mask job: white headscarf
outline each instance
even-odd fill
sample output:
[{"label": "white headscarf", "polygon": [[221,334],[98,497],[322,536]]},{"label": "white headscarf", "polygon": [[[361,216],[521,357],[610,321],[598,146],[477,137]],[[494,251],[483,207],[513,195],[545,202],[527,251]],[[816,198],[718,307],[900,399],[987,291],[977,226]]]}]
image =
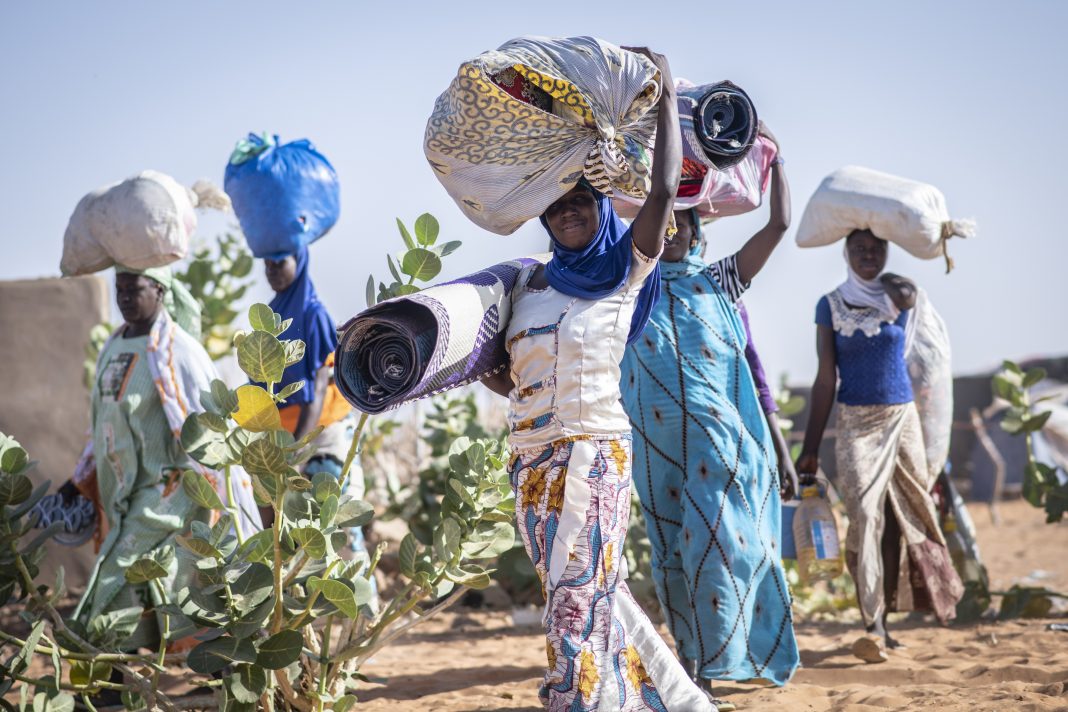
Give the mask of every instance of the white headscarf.
[{"label": "white headscarf", "polygon": [[896,321],[901,311],[896,307],[878,276],[874,279],[868,280],[861,277],[851,266],[847,249],[843,249],[847,268],[847,280],[836,288],[847,304],[860,307],[869,307],[878,311],[888,321]]}]

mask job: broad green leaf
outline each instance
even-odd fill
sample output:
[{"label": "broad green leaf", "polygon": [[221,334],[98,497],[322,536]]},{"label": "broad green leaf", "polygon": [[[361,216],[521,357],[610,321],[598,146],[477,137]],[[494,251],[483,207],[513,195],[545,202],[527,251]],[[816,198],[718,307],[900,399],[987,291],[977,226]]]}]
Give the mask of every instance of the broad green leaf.
[{"label": "broad green leaf", "polygon": [[200,557],[216,560],[221,560],[223,557],[222,552],[209,542],[203,539],[194,537],[185,537],[179,536],[175,538],[179,545]]},{"label": "broad green leaf", "polygon": [[341,697],[334,703],[333,710],[335,712],[350,712],[357,702],[357,699],[355,695],[348,694]]},{"label": "broad green leaf", "polygon": [[357,605],[366,605],[371,601],[374,596],[374,591],[369,580],[361,576],[350,579],[354,589],[354,599]]},{"label": "broad green leaf", "polygon": [[401,573],[406,577],[411,579],[415,576],[416,568],[416,561],[418,554],[418,546],[414,537],[411,533],[408,533],[401,542],[399,550],[399,565]]},{"label": "broad green leaf", "polygon": [[459,241],[449,241],[435,248],[436,253],[441,257],[445,257],[454,252],[463,244]]},{"label": "broad green leaf", "polygon": [[337,480],[332,474],[325,472],[321,472],[314,475],[312,479],[314,490],[315,499],[321,504],[330,496],[340,499],[341,491]]},{"label": "broad green leaf", "polygon": [[439,224],[436,218],[430,213],[424,213],[417,218],[414,225],[414,230],[416,239],[420,245],[426,247],[434,244],[439,234]]},{"label": "broad green leaf", "polygon": [[299,660],[303,645],[303,637],[300,631],[292,630],[284,630],[271,636],[259,644],[255,662],[258,666],[271,670],[280,670]]},{"label": "broad green leaf", "polygon": [[0,474],[0,506],[7,505],[16,505],[24,501],[30,497],[33,492],[33,486],[31,480],[23,474],[10,474],[5,472]]},{"label": "broad green leaf", "polygon": [[222,416],[209,411],[206,411],[195,415],[200,425],[218,433],[226,434],[229,430],[229,426]]},{"label": "broad green leaf", "polygon": [[238,619],[228,621],[227,629],[234,638],[249,638],[260,632],[266,625],[268,619],[273,611],[275,603],[275,598],[272,591],[270,595],[250,612]]},{"label": "broad green leaf", "polygon": [[217,468],[225,464],[220,458],[220,452],[215,445],[225,442],[222,434],[203,426],[197,414],[192,414],[184,422],[180,437],[181,446],[196,462],[211,468]]},{"label": "broad green leaf", "polygon": [[192,470],[186,470],[182,476],[182,487],[187,496],[199,506],[211,510],[220,510],[224,508],[222,503],[215,489],[204,476]]},{"label": "broad green leaf", "polygon": [[258,385],[243,385],[237,389],[237,395],[239,406],[233,417],[242,428],[252,432],[267,432],[281,429],[281,419],[275,402],[268,392]]},{"label": "broad green leaf", "polygon": [[1031,433],[1041,430],[1052,415],[1052,411],[1044,411],[1044,412],[1032,415],[1026,418],[1023,423],[1023,428],[1026,432]]},{"label": "broad green leaf", "polygon": [[272,530],[268,529],[256,533],[246,539],[242,547],[240,556],[244,559],[251,562],[261,562],[269,559],[273,559],[273,534]]},{"label": "broad green leaf", "polygon": [[125,578],[128,583],[135,584],[140,584],[167,576],[169,571],[159,563],[150,557],[143,557],[132,563],[125,571]]},{"label": "broad green leaf", "polygon": [[279,391],[276,397],[278,401],[283,402],[287,400],[291,396],[303,389],[305,384],[305,380],[301,380],[289,384]]},{"label": "broad green leaf", "polygon": [[434,532],[434,546],[435,554],[442,563],[449,563],[457,555],[461,541],[461,526],[451,517],[441,522]]},{"label": "broad green leaf", "polygon": [[301,527],[290,530],[290,534],[296,544],[305,550],[310,558],[315,559],[323,559],[326,555],[327,542],[323,534],[317,529],[313,527]]},{"label": "broad green leaf", "polygon": [[102,648],[111,648],[119,646],[135,631],[141,620],[143,609],[140,605],[112,610],[97,616],[90,620],[87,626],[87,634],[90,642]]},{"label": "broad green leaf", "polygon": [[288,467],[283,450],[269,438],[262,438],[250,443],[245,449],[242,458],[242,467],[249,473],[253,475],[264,475],[268,474],[277,476],[287,472]]},{"label": "broad green leaf", "polygon": [[275,314],[269,306],[261,303],[257,303],[252,305],[249,310],[249,322],[251,327],[256,330],[267,332],[273,332],[276,326],[275,318]]},{"label": "broad green leaf", "polygon": [[429,281],[438,275],[441,270],[441,259],[431,251],[423,248],[416,248],[405,253],[402,260],[401,270],[407,275],[421,281]]},{"label": "broad green leaf", "polygon": [[285,352],[285,364],[287,368],[303,360],[306,348],[305,343],[301,340],[287,340],[283,345]]},{"label": "broad green leaf", "polygon": [[354,591],[341,581],[333,579],[323,579],[312,575],[307,582],[309,592],[319,592],[321,596],[335,606],[342,614],[351,619],[356,619],[359,613]]},{"label": "broad green leaf", "polygon": [[1035,367],[1027,370],[1022,380],[1022,388],[1028,389],[1036,385],[1047,377],[1047,373],[1046,369],[1039,367]]},{"label": "broad green leaf", "polygon": [[201,643],[190,652],[186,664],[195,672],[208,675],[219,672],[232,663],[255,663],[257,658],[257,650],[249,639],[239,640],[228,636],[224,636],[219,638]]},{"label": "broad green leaf", "polygon": [[48,698],[44,708],[44,712],[74,712],[75,708],[75,700],[69,693],[59,693]]},{"label": "broad green leaf", "polygon": [[243,253],[237,257],[230,270],[232,275],[237,278],[242,278],[249,275],[254,265],[253,256],[249,253]]},{"label": "broad green leaf", "polygon": [[467,586],[470,588],[486,588],[490,583],[489,571],[480,566],[468,565],[470,566],[461,566],[451,567],[445,571],[445,575],[452,581],[454,581],[462,586]]},{"label": "broad green leaf", "polygon": [[257,702],[267,688],[267,675],[263,667],[247,665],[237,665],[231,674],[226,678],[229,684],[229,691],[238,702],[246,704],[253,704]]},{"label": "broad green leaf", "polygon": [[252,563],[231,585],[231,592],[235,606],[242,615],[246,614],[254,609],[271,595],[273,591],[273,577],[271,568],[262,563]]},{"label": "broad green leaf", "polygon": [[337,496],[330,494],[320,506],[319,520],[320,526],[324,529],[328,528],[333,523],[334,517],[338,514],[339,501]]},{"label": "broad green leaf", "polygon": [[335,521],[338,528],[344,528],[364,526],[372,520],[374,513],[374,509],[372,505],[364,501],[356,499],[348,499],[340,505]]},{"label": "broad green leaf", "polygon": [[6,447],[0,455],[0,470],[7,473],[19,473],[26,467],[29,461],[27,452],[20,446],[14,446]]},{"label": "broad green leaf", "polygon": [[294,319],[290,318],[281,321],[271,333],[276,337],[278,337],[283,333],[288,330],[291,325]]},{"label": "broad green leaf", "polygon": [[398,218],[396,218],[397,225],[402,237],[402,239],[407,249],[414,249],[416,245],[403,222]]},{"label": "broad green leaf", "polygon": [[1022,369],[1014,362],[1010,360],[1005,360],[1002,365],[1003,369],[1013,374],[1021,376],[1023,375]]},{"label": "broad green leaf", "polygon": [[112,667],[110,663],[105,663],[73,660],[75,661],[70,661],[69,680],[71,684],[81,686],[91,686],[92,682],[103,681],[108,681],[110,678]]},{"label": "broad green leaf", "polygon": [[417,293],[421,290],[414,285],[399,284],[394,291],[394,296],[405,296]]},{"label": "broad green leaf", "polygon": [[238,347],[237,352],[239,366],[249,377],[253,381],[265,383],[277,383],[281,380],[285,365],[286,355],[285,350],[280,341],[272,334],[261,331],[255,331],[247,336]]}]

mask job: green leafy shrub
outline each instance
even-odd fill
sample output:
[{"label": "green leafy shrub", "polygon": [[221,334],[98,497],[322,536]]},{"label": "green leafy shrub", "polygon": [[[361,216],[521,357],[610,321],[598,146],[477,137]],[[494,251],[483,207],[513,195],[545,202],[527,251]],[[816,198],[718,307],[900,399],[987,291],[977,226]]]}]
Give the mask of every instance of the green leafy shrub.
[{"label": "green leafy shrub", "polygon": [[1032,435],[1043,427],[1051,415],[1051,411],[1038,411],[1036,406],[1046,398],[1033,399],[1029,390],[1047,377],[1043,368],[1032,368],[1025,371],[1012,361],[1005,360],[1002,368],[992,379],[993,394],[1009,404],[1001,423],[1002,429],[1011,434],[1025,436],[1028,457],[1023,479],[1023,496],[1031,505],[1044,509],[1049,523],[1060,522],[1068,509],[1068,483],[1060,480],[1054,467],[1038,461],[1035,456]]}]

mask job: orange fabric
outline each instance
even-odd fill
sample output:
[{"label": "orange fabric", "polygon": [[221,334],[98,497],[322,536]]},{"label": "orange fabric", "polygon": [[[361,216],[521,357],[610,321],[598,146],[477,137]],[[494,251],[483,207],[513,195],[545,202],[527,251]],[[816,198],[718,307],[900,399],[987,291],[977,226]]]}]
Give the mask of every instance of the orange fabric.
[{"label": "orange fabric", "polygon": [[[325,392],[323,405],[317,425],[325,427],[341,420],[351,412],[352,408],[340,393],[335,384],[332,376]],[[300,406],[296,404],[279,408],[282,427],[290,433],[295,432],[300,416]],[[330,352],[323,367],[334,368],[334,353]]]}]

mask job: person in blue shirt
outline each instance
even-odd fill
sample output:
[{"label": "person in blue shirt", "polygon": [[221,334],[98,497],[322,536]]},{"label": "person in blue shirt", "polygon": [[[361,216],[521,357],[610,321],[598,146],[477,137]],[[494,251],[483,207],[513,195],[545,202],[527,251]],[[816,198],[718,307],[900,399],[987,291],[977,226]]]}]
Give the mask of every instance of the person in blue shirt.
[{"label": "person in blue shirt", "polygon": [[884,272],[888,253],[888,243],[868,230],[855,230],[846,238],[847,281],[820,299],[816,311],[819,368],[812,390],[811,409],[802,452],[795,466],[803,484],[814,482],[819,465],[818,451],[833,403],[837,400],[837,431],[835,450],[838,484],[850,518],[846,541],[846,563],[856,584],[858,601],[868,634],[855,642],[853,653],[868,662],[886,661],[886,649],[900,646],[887,632],[886,621],[889,611],[932,610],[943,624],[952,619],[963,589],[945,544],[930,491],[934,484],[930,479],[921,429],[905,358],[911,334],[909,317],[918,297],[915,283],[903,277]]}]

